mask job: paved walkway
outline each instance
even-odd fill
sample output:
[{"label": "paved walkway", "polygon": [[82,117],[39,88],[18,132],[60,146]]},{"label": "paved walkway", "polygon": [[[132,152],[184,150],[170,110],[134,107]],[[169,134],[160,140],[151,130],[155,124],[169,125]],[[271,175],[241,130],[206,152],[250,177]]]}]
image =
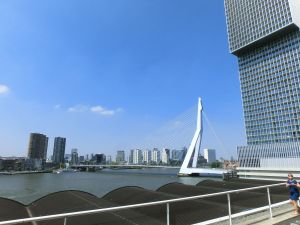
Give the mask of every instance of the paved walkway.
[{"label": "paved walkway", "polygon": [[[286,207],[280,212],[279,210],[278,212],[272,219],[260,217],[258,216],[256,221],[252,223],[247,223],[245,224],[254,225],[300,225],[300,216],[294,215],[294,214],[291,207]],[[240,225],[242,224],[244,223],[240,223]]]},{"label": "paved walkway", "polygon": [[293,217],[289,219],[282,221],[278,223],[275,224],[278,225],[300,225],[300,216],[295,216],[297,217]]},{"label": "paved walkway", "polygon": [[[269,210],[265,211],[234,219],[233,220],[233,224],[236,225],[300,225],[300,216],[295,216],[293,213],[293,208],[288,204],[279,207],[273,208],[273,217],[271,220],[269,217]],[[223,222],[216,223],[213,225],[227,225],[229,224],[228,220]]]}]

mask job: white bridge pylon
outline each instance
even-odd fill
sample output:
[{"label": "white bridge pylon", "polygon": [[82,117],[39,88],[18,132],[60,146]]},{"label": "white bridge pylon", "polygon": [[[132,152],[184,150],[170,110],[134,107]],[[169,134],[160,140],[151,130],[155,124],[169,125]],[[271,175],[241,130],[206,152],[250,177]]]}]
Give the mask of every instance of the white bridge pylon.
[{"label": "white bridge pylon", "polygon": [[[227,171],[220,169],[219,170],[204,168],[197,168],[197,165],[198,157],[201,145],[202,135],[203,126],[202,125],[202,110],[203,110],[201,98],[198,99],[197,121],[197,125],[196,130],[191,143],[187,151],[185,158],[181,167],[178,175],[181,176],[187,176],[195,174],[195,175],[206,174],[217,174],[221,175]],[[190,161],[193,156],[192,167],[189,167]]]}]

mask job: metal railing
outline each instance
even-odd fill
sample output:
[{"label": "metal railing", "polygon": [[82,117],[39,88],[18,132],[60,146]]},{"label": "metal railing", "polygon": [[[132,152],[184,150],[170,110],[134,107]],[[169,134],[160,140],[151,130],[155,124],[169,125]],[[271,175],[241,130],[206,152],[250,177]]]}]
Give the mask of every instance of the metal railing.
[{"label": "metal railing", "polygon": [[[27,218],[4,221],[0,222],[0,225],[6,225],[19,224],[31,222],[46,221],[57,219],[63,219],[64,221],[63,225],[67,225],[67,219],[71,217],[81,216],[107,212],[118,211],[128,209],[138,208],[157,205],[166,205],[166,224],[170,225],[170,212],[169,208],[171,203],[193,200],[202,199],[216,196],[227,195],[228,209],[228,216],[226,216],[203,222],[197,224],[197,225],[208,224],[229,220],[229,224],[232,225],[232,219],[241,216],[249,215],[258,212],[269,210],[269,217],[272,218],[273,216],[272,212],[272,208],[278,206],[289,203],[285,201],[279,203],[273,204],[271,202],[270,188],[273,187],[285,185],[285,183],[280,183],[278,184],[266,185],[262,186],[240,189],[201,195],[186,197],[172,199],[159,201],[121,206],[90,210],[59,214],[43,216]],[[268,205],[263,207],[262,207],[235,214],[232,214],[231,207],[231,202],[230,195],[236,193],[248,191],[257,190],[260,189],[267,189],[266,195],[267,193]]]}]

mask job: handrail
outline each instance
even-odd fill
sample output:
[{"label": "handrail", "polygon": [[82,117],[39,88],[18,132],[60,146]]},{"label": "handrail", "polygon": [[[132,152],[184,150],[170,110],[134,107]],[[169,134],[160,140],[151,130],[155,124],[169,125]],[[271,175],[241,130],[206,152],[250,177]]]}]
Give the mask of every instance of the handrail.
[{"label": "handrail", "polygon": [[216,196],[225,195],[242,192],[261,189],[279,186],[287,184],[285,183],[277,183],[279,184],[275,184],[253,187],[240,189],[214,193],[209,194],[192,196],[188,197],[184,197],[166,200],[156,201],[152,202],[135,204],[122,206],[112,207],[99,209],[79,211],[75,212],[65,213],[50,215],[35,217],[19,219],[12,220],[0,222],[0,225],[6,225],[19,224],[28,222],[41,221],[72,217],[82,215],[86,215],[106,212],[111,211],[116,211],[121,210],[128,209],[158,205],[184,201],[200,199]]},{"label": "handrail", "polygon": [[[232,215],[232,219],[235,218],[242,217],[240,216],[245,216],[250,214],[260,212],[269,209],[269,206],[258,207],[260,208],[251,209],[246,211],[233,214]],[[220,222],[225,221],[229,219],[229,216],[225,216],[221,217],[213,219],[198,223],[192,225],[206,225],[213,224],[217,222]],[[276,207],[290,203],[289,202],[289,200],[287,200],[285,201],[273,204],[272,203],[272,207]]]}]

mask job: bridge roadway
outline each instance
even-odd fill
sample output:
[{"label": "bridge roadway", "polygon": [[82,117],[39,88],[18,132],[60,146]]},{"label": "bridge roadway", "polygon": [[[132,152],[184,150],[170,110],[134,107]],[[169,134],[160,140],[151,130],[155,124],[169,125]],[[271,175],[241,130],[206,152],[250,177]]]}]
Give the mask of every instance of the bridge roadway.
[{"label": "bridge roadway", "polygon": [[166,166],[148,165],[119,165],[105,164],[101,164],[97,165],[91,164],[87,165],[83,164],[78,164],[80,165],[71,165],[70,167],[73,169],[78,169],[91,168],[106,169],[104,168],[121,169],[134,169],[151,168],[158,168],[175,169],[180,169],[180,167],[170,166]]},{"label": "bridge roadway", "polygon": [[224,178],[224,174],[225,174],[231,175],[232,174],[228,171],[224,169],[206,168],[186,168],[184,169],[184,173],[180,173],[179,171],[180,167],[171,166],[167,166],[147,165],[113,165],[109,164],[109,165],[105,164],[95,165],[88,165],[80,164],[78,165],[72,165],[71,168],[73,169],[77,169],[87,171],[92,171],[106,169],[133,169],[154,168],[174,169],[178,169],[178,176],[220,176]]}]

